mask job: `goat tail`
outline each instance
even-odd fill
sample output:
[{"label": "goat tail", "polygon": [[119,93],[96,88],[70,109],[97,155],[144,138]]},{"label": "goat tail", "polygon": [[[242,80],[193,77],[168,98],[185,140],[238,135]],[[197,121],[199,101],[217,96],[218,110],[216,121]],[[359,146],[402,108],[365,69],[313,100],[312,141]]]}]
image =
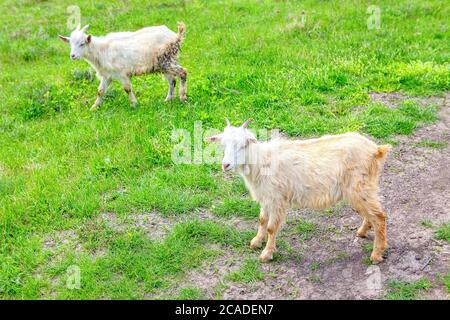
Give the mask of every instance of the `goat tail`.
[{"label": "goat tail", "polygon": [[184,39],[186,28],[185,24],[182,22],[178,22],[178,39],[179,37],[181,41]]},{"label": "goat tail", "polygon": [[389,145],[379,145],[376,150],[372,159],[370,162],[369,167],[369,176],[370,176],[378,182],[379,175],[382,169],[387,154],[391,148],[391,146]]},{"label": "goat tail", "polygon": [[184,23],[182,22],[178,22],[178,31],[176,39],[168,44],[168,48],[172,50],[174,52],[174,56],[176,56],[179,52],[181,48],[181,45],[184,40],[186,29],[186,27]]},{"label": "goat tail", "polygon": [[384,160],[387,154],[392,147],[390,146],[392,145],[379,145],[378,147],[377,145],[377,150],[375,154],[375,159],[382,160]]},{"label": "goat tail", "polygon": [[184,39],[186,28],[184,23],[180,22],[178,24],[178,32],[176,37],[172,40],[166,43],[159,51],[156,56],[156,66],[160,69],[164,69],[173,64],[176,63],[177,58],[181,48],[181,45]]}]

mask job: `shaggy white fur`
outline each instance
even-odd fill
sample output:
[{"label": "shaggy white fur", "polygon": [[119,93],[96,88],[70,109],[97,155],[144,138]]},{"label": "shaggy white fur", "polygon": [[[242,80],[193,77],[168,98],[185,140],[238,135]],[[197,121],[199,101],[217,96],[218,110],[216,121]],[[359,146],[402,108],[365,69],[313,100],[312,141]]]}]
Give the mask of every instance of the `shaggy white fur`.
[{"label": "shaggy white fur", "polygon": [[265,237],[268,236],[267,244],[259,259],[263,261],[270,260],[275,249],[275,237],[285,218],[287,208],[301,208],[322,209],[333,205],[344,199],[365,219],[357,234],[365,238],[370,227],[374,227],[375,233],[374,247],[371,258],[374,263],[382,261],[382,253],[388,247],[385,232],[385,215],[378,200],[378,178],[384,159],[391,146],[385,145],[379,146],[367,138],[357,133],[340,134],[302,141],[296,140],[276,139],[266,142],[257,142],[254,135],[246,128],[251,120],[247,120],[241,127],[234,127],[228,124],[223,133],[209,138],[207,140],[220,142],[225,150],[222,165],[224,171],[234,170],[242,176],[253,199],[261,204],[260,223],[258,233],[251,243],[252,248],[260,246]]},{"label": "shaggy white fur", "polygon": [[89,25],[82,28],[78,27],[71,33],[70,37],[59,36],[61,40],[70,43],[71,49],[70,57],[74,60],[83,58],[96,70],[100,83],[97,94],[97,98],[91,109],[97,108],[102,102],[102,97],[113,79],[120,81],[129,96],[130,104],[135,105],[137,101],[132,90],[130,78],[134,75],[139,75],[156,72],[164,73],[169,85],[169,89],[166,101],[173,99],[175,95],[176,78],[180,77],[180,98],[183,102],[186,98],[186,81],[187,71],[178,64],[178,55],[185,32],[185,25],[181,23],[178,26],[178,33],[173,32],[165,26],[146,27],[135,32],[125,32],[111,33],[103,37],[97,37],[86,34]]}]

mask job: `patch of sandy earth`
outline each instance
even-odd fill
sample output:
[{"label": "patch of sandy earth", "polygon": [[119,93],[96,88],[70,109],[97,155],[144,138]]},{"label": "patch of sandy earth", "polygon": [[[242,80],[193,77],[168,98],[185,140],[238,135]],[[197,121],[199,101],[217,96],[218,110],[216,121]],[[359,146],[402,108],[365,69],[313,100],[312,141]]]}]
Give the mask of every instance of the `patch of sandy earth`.
[{"label": "patch of sandy earth", "polygon": [[125,217],[119,217],[114,213],[108,212],[102,214],[100,217],[100,221],[104,222],[106,226],[117,232],[121,233],[125,232],[131,228],[138,228],[143,230],[148,237],[154,240],[162,239],[177,221],[177,217],[173,216],[162,216],[156,212],[152,212],[139,214],[131,214]]},{"label": "patch of sandy earth", "polygon": [[70,248],[72,250],[76,252],[82,252],[82,247],[79,241],[78,236],[75,231],[70,229],[66,230],[54,232],[47,236],[44,240],[42,246],[43,251],[49,251],[57,257],[64,253],[64,249]]},{"label": "patch of sandy earth", "polygon": [[383,104],[391,108],[396,108],[401,101],[408,100],[412,100],[417,102],[423,106],[434,105],[443,106],[448,103],[449,95],[448,93],[442,96],[418,97],[411,97],[398,92],[386,93],[381,93],[373,92],[368,94],[373,102],[378,102]]},{"label": "patch of sandy earth", "polygon": [[204,299],[222,299],[222,292],[225,284],[224,277],[230,273],[239,270],[242,263],[242,256],[223,246],[214,245],[209,248],[212,249],[223,251],[223,254],[213,260],[209,260],[204,262],[197,268],[188,271],[182,280],[176,278],[170,289],[163,292],[157,292],[152,295],[145,296],[149,299],[172,299],[179,294],[181,289],[186,288],[196,288],[201,290]]},{"label": "patch of sandy earth", "polygon": [[60,262],[65,256],[67,252],[76,253],[76,254],[87,253],[94,259],[101,257],[106,255],[106,249],[99,249],[95,251],[89,251],[85,249],[82,245],[78,235],[75,230],[69,229],[68,230],[56,231],[51,233],[44,238],[42,245],[42,249],[44,252],[48,252],[52,253],[50,263],[52,264]]},{"label": "patch of sandy earth", "polygon": [[[75,231],[71,229],[58,231],[53,232],[45,237],[42,243],[42,250],[45,252],[50,252],[51,254],[49,262],[50,265],[56,265],[64,259],[66,252],[79,253],[84,252],[84,250]],[[49,297],[55,299],[58,297],[54,289],[58,286],[63,285],[63,276],[59,275],[48,279],[50,287],[42,290],[41,293],[41,297]],[[45,273],[41,267],[39,267],[34,274],[35,279],[41,279]]]},{"label": "patch of sandy earth", "polygon": [[[435,228],[450,220],[450,173],[449,166],[450,152],[449,141],[450,123],[449,94],[444,98],[431,97],[429,101],[440,105],[440,121],[433,125],[418,129],[413,136],[405,137],[398,137],[400,144],[392,150],[381,177],[381,196],[385,211],[388,215],[388,237],[390,245],[388,259],[382,264],[375,266],[364,263],[371,254],[363,248],[371,243],[373,238],[363,239],[355,237],[356,228],[362,223],[360,217],[348,206],[338,207],[332,214],[326,213],[316,214],[306,210],[297,211],[289,216],[286,226],[280,235],[280,239],[288,243],[292,250],[280,249],[279,259],[261,266],[266,276],[264,280],[248,285],[227,282],[228,288],[222,292],[222,298],[227,299],[381,299],[385,294],[388,280],[412,281],[424,277],[429,279],[435,287],[431,290],[423,293],[425,298],[440,299],[449,299],[448,292],[437,276],[441,274],[446,274],[450,271],[449,262],[450,248],[448,244],[434,239]],[[227,274],[227,268],[220,270],[227,263],[220,258],[216,266],[219,272],[212,273],[202,268],[193,272],[195,276],[189,275],[186,280],[187,285],[203,287],[210,298],[211,287],[223,280],[222,274]],[[318,224],[319,234],[307,241],[300,241],[294,230],[298,216]],[[429,139],[448,142],[446,149],[417,148],[416,143],[424,139]],[[376,98],[383,102],[398,103],[405,96],[384,94]],[[429,220],[433,222],[434,228],[427,228],[421,225],[421,220]],[[419,103],[426,104],[427,99],[421,98]],[[259,249],[252,255],[257,258]]]}]

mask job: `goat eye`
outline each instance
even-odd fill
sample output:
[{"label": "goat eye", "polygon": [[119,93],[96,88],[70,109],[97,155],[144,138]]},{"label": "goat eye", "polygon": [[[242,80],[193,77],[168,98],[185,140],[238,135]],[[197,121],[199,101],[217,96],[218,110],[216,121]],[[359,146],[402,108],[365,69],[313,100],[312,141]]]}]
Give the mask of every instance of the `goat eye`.
[{"label": "goat eye", "polygon": [[86,44],[84,43],[80,44],[80,47],[82,47]]}]

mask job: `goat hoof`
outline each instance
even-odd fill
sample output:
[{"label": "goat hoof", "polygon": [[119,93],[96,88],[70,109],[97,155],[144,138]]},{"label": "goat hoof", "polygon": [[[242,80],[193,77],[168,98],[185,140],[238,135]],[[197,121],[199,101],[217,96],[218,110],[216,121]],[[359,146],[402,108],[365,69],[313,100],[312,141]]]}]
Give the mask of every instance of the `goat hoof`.
[{"label": "goat hoof", "polygon": [[259,258],[261,262],[267,262],[273,259],[273,252],[266,250],[264,250],[260,256]]},{"label": "goat hoof", "polygon": [[368,234],[368,230],[364,230],[358,229],[356,233],[356,236],[359,237],[363,238],[367,238]]},{"label": "goat hoof", "polygon": [[174,96],[170,97],[166,97],[164,101],[164,102],[168,102],[174,99]]},{"label": "goat hoof", "polygon": [[255,249],[261,246],[261,241],[255,237],[255,238],[252,239],[250,243],[250,247],[251,249]]},{"label": "goat hoof", "polygon": [[378,254],[376,254],[372,253],[370,259],[372,262],[372,264],[378,264],[382,262],[383,262],[384,259],[383,259],[382,255]]},{"label": "goat hoof", "polygon": [[100,106],[94,105],[90,107],[90,111],[97,111],[99,107]]},{"label": "goat hoof", "polygon": [[180,96],[180,100],[181,102],[185,102],[187,99],[187,97],[185,96]]}]

